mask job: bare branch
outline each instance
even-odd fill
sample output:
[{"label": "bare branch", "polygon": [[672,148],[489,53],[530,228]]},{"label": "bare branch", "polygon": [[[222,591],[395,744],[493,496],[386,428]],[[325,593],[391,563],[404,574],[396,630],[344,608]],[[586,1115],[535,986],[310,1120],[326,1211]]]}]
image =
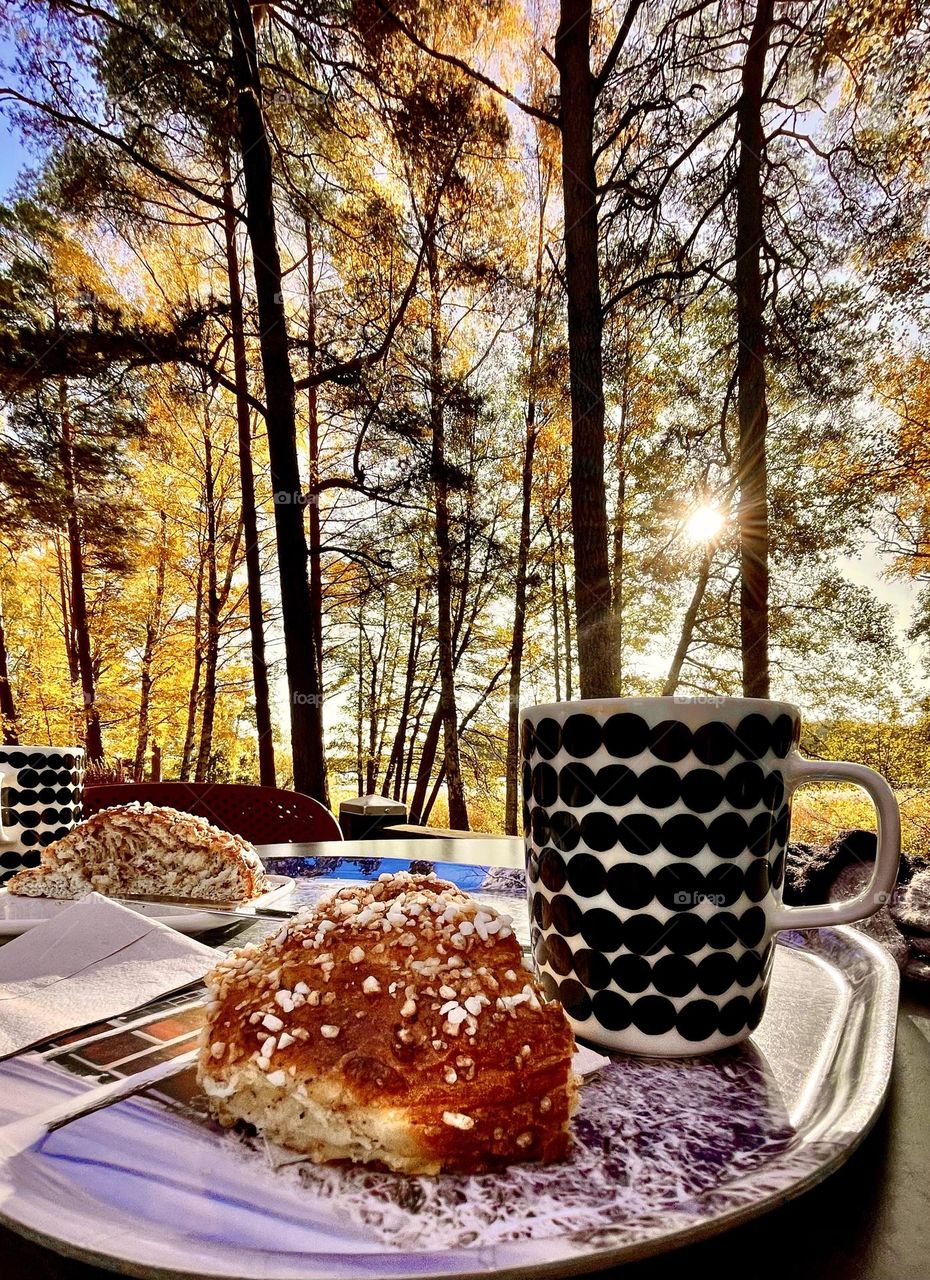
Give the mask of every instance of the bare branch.
[{"label": "bare branch", "polygon": [[595,95],[600,93],[613,69],[630,33],[631,28],[639,10],[642,6],[643,0],[630,0],[627,9],[615,39],[602,67],[595,79]]}]

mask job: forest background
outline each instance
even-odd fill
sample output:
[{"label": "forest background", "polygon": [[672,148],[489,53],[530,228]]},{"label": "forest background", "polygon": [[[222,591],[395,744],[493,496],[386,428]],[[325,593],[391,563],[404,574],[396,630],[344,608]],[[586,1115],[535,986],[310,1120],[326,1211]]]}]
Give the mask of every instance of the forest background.
[{"label": "forest background", "polygon": [[[924,4],[895,0],[628,0],[624,3],[392,0],[201,0],[7,0],[0,10],[0,112],[5,133],[0,243],[0,713],[5,741],[84,742],[98,775],[276,783],[329,799],[384,792],[433,824],[515,831],[518,706],[585,695],[749,693],[795,700],[806,712],[805,751],[873,764],[900,790],[909,849],[930,852],[928,643],[930,548],[930,25]],[[799,799],[794,834],[816,840],[844,825],[870,825],[868,801],[825,790]]]}]

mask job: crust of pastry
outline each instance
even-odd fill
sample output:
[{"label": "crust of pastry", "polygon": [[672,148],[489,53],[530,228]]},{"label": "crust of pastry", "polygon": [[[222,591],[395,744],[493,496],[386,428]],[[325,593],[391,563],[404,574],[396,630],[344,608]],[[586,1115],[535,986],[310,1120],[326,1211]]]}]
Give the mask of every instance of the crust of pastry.
[{"label": "crust of pastry", "polygon": [[79,897],[91,891],[113,896],[136,894],[205,899],[218,902],[244,902],[261,894],[267,887],[266,875],[255,849],[241,837],[213,826],[204,818],[148,803],[117,806],[98,811],[43,851],[40,866],[18,872],[5,885],[14,894],[65,899]]},{"label": "crust of pastry", "polygon": [[320,1162],[351,1161],[408,1173],[477,1172],[524,1161],[554,1162],[566,1154],[578,1083],[572,1071],[573,1033],[558,1002],[546,1003],[526,967],[508,919],[441,880],[404,873],[342,890],[290,922],[274,936],[226,956],[206,980],[211,994],[197,1072],[214,1114],[225,1126],[247,1121],[271,1140]]}]

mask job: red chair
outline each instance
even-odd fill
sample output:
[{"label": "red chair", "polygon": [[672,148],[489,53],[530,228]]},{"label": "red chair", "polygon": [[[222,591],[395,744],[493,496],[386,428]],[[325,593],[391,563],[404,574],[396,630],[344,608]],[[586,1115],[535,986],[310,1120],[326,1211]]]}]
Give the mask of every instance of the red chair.
[{"label": "red chair", "polygon": [[234,784],[191,783],[178,781],[88,785],[85,789],[84,810],[86,816],[108,807],[136,802],[167,806],[205,818],[219,828],[239,835],[255,844],[294,843],[343,840],[337,818],[319,802],[303,794],[276,788]]}]

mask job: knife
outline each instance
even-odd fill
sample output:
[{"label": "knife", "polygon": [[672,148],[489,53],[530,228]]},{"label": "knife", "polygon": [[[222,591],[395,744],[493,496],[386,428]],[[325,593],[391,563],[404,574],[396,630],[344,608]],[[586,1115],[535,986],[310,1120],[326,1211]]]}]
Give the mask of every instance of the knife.
[{"label": "knife", "polygon": [[46,1108],[35,1115],[25,1117],[0,1126],[0,1157],[5,1159],[24,1153],[54,1130],[142,1091],[161,1081],[178,1074],[196,1061],[199,1050],[195,1048],[164,1062],[158,1063],[144,1071],[98,1086]]},{"label": "knife", "polygon": [[130,906],[137,904],[149,904],[169,907],[173,910],[187,910],[199,913],[205,912],[242,921],[254,918],[269,919],[289,919],[297,914],[297,909],[282,909],[270,907],[250,907],[248,903],[244,903],[239,907],[232,908],[217,904],[208,900],[191,898],[179,899],[159,895],[125,894],[113,900]]}]

